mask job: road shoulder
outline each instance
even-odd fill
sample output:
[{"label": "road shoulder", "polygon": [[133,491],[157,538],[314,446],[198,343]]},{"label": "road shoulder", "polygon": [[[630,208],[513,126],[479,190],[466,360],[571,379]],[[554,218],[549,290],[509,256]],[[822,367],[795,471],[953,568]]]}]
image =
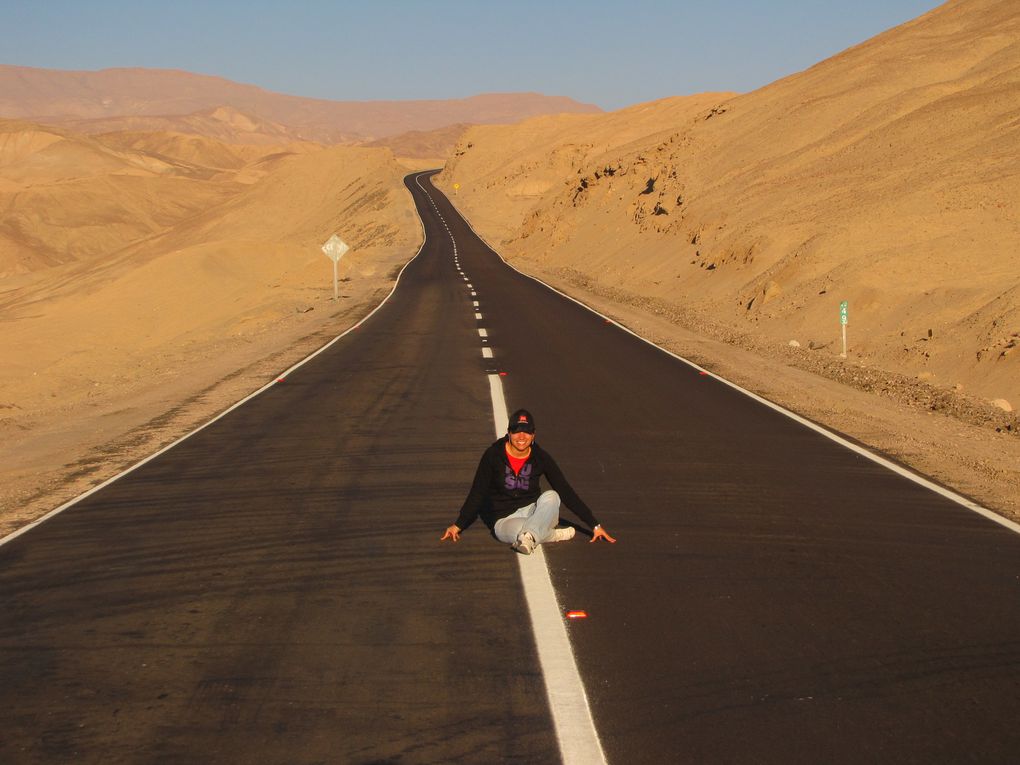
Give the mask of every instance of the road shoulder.
[{"label": "road shoulder", "polygon": [[[529,261],[516,260],[514,266],[594,308],[652,342],[794,412],[847,436],[973,499],[1010,520],[1020,522],[1020,438],[1004,429],[997,433],[994,420],[980,426],[931,409],[925,401],[907,398],[906,402],[859,389],[784,361],[783,348],[770,356],[695,332],[670,318],[601,291],[570,273],[545,269]],[[888,376],[891,384],[895,376],[877,369],[872,371],[880,377]]]}]

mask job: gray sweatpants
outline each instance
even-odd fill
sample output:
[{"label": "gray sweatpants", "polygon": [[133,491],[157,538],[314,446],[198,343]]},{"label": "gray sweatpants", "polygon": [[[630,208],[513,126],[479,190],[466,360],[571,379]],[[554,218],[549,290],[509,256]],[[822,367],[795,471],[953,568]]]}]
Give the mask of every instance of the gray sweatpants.
[{"label": "gray sweatpants", "polygon": [[556,491],[548,490],[541,494],[537,501],[520,508],[510,515],[500,519],[494,525],[495,536],[502,542],[509,544],[514,543],[522,531],[530,531],[537,542],[542,543],[548,539],[559,518],[560,498]]}]

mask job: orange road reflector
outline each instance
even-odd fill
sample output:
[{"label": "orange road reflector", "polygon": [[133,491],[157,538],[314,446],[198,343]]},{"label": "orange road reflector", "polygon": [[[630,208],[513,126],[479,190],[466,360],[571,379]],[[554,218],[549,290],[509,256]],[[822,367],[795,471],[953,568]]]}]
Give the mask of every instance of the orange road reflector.
[{"label": "orange road reflector", "polygon": [[571,610],[566,612],[566,617],[569,619],[583,619],[588,617],[587,613],[583,610]]},{"label": "orange road reflector", "polygon": [[700,371],[699,374],[701,376],[707,376],[709,373],[705,371]]},{"label": "orange road reflector", "polygon": [[286,379],[283,377],[279,377],[281,378],[277,378],[276,382],[282,382]]},{"label": "orange road reflector", "polygon": [[501,372],[499,372],[499,376],[507,376],[507,372],[503,371]]}]

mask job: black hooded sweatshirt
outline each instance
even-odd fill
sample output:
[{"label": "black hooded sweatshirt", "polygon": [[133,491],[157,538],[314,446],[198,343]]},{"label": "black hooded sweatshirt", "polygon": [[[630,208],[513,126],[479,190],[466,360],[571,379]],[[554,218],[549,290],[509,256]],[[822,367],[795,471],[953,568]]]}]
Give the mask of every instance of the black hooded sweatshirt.
[{"label": "black hooded sweatshirt", "polygon": [[533,441],[531,448],[531,453],[518,474],[514,473],[506,453],[508,437],[504,436],[487,448],[480,460],[472,486],[456,521],[457,528],[464,529],[478,517],[480,511],[491,510],[493,522],[511,514],[520,508],[536,501],[542,492],[539,486],[539,478],[544,475],[551,487],[559,494],[562,501],[571,511],[592,528],[598,523],[593,514],[572,488],[551,456]]}]

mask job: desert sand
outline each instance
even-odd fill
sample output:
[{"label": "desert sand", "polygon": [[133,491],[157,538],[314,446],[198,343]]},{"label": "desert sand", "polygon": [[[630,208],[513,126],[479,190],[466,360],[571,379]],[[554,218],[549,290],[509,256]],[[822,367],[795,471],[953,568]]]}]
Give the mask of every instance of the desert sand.
[{"label": "desert sand", "polygon": [[[407,171],[387,149],[313,146],[303,143],[272,147],[234,146],[194,135],[130,133],[82,136],[27,123],[0,121],[0,205],[5,211],[0,229],[0,312],[5,326],[0,342],[0,430],[5,444],[0,497],[0,536],[40,515],[184,433],[253,390],[367,312],[390,288],[396,271],[416,252],[422,233],[402,179]],[[334,232],[353,247],[341,262],[342,300],[332,301],[332,264],[318,248]]]},{"label": "desert sand", "polygon": [[[1015,407],[1020,406],[1020,131],[1020,7],[1008,0],[957,0],[797,74],[745,95],[713,94],[669,99],[610,114],[537,118],[515,126],[478,126],[466,131],[438,182],[491,244],[512,262],[757,391],[873,446],[1015,518],[1020,510],[1020,448]],[[839,305],[848,301],[848,358],[841,359]]]}]

